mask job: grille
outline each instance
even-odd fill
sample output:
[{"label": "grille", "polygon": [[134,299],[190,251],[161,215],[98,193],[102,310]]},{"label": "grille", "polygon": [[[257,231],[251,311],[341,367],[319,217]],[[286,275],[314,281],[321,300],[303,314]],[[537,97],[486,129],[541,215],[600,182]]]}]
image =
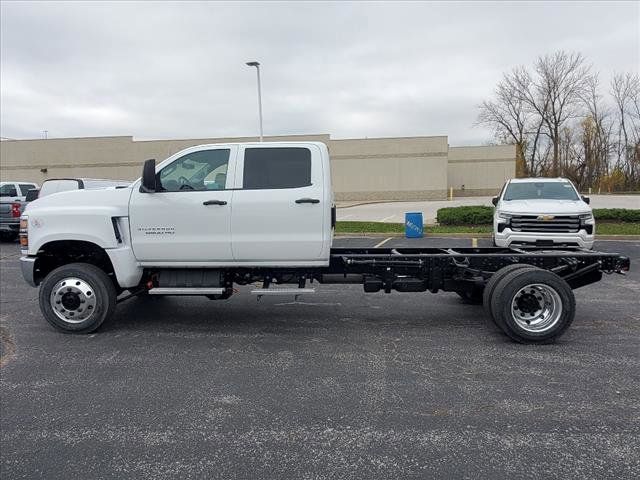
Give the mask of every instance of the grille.
[{"label": "grille", "polygon": [[543,220],[543,216],[533,215],[512,216],[510,225],[512,230],[516,232],[534,232],[557,233],[575,233],[579,231],[580,225],[580,221],[578,216],[555,216],[551,219]]}]

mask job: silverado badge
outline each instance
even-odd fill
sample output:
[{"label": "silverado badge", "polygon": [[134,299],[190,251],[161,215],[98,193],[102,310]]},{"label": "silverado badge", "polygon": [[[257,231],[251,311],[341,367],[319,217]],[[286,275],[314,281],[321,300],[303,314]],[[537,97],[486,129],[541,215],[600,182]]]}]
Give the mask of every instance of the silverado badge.
[{"label": "silverado badge", "polygon": [[548,221],[550,221],[554,219],[556,217],[552,215],[539,215],[537,218],[537,220]]}]

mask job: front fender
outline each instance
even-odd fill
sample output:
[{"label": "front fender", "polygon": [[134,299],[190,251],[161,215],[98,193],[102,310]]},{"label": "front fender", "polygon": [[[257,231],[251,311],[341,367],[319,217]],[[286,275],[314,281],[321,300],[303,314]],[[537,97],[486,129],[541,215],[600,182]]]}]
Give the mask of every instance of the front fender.
[{"label": "front fender", "polygon": [[29,220],[28,234],[29,238],[28,255],[35,255],[46,244],[53,241],[66,240],[66,241],[75,240],[91,242],[105,249],[118,248],[118,244],[110,212],[103,212],[97,215],[97,212],[69,211],[57,213],[35,210],[28,213]]}]

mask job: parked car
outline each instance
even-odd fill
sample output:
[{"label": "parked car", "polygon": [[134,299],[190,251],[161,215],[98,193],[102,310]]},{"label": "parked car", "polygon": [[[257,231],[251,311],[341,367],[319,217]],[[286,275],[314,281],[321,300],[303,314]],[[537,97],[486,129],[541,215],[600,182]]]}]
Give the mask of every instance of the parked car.
[{"label": "parked car", "polygon": [[518,245],[553,246],[576,246],[589,249],[593,247],[595,232],[595,223],[589,198],[581,195],[570,180],[563,178],[525,178],[508,180],[499,195],[492,200],[495,207],[493,236],[495,246],[506,247]]},{"label": "parked car", "polygon": [[20,181],[14,182],[0,182],[0,239],[4,241],[9,240],[16,240],[19,228],[19,219],[23,211],[26,204],[26,197],[29,191],[38,188],[38,185],[32,182]]},{"label": "parked car", "polygon": [[17,181],[15,182],[0,182],[0,200],[2,201],[11,202],[19,200],[24,201],[28,191],[31,189],[37,189],[38,185],[32,182]]},{"label": "parked car", "polygon": [[74,190],[80,190],[84,189],[91,190],[112,187],[125,187],[130,185],[131,181],[121,180],[100,179],[82,178],[61,178],[57,179],[49,179],[44,181],[39,191],[37,198],[41,198],[50,194]]}]

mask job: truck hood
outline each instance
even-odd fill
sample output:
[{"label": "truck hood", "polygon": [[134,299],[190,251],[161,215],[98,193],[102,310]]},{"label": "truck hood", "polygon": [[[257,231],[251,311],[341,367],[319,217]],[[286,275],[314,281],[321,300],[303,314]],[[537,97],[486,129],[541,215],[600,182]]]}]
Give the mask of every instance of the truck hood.
[{"label": "truck hood", "polygon": [[106,209],[110,211],[112,216],[128,216],[128,205],[131,192],[131,188],[106,189],[81,190],[77,190],[55,193],[33,201],[28,204],[25,210],[25,214],[32,214],[45,213],[52,210],[61,211],[67,210],[69,211],[92,210],[96,211]]},{"label": "truck hood", "polygon": [[536,199],[534,200],[521,200],[501,201],[499,205],[499,211],[504,213],[517,214],[580,214],[591,213],[591,207],[581,200],[558,200]]}]

